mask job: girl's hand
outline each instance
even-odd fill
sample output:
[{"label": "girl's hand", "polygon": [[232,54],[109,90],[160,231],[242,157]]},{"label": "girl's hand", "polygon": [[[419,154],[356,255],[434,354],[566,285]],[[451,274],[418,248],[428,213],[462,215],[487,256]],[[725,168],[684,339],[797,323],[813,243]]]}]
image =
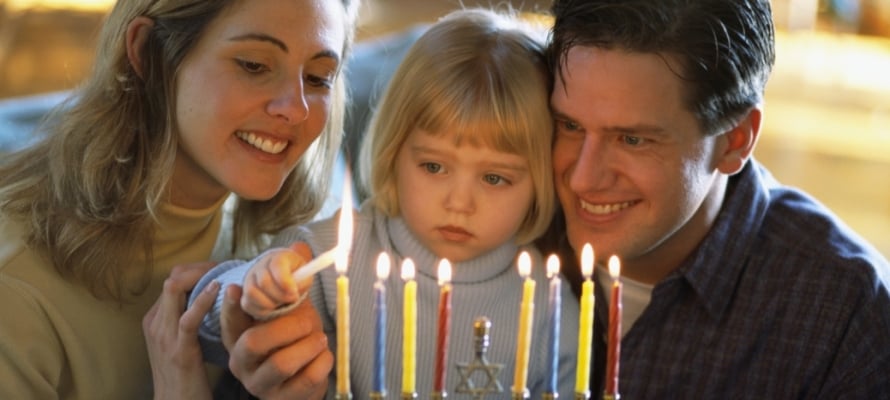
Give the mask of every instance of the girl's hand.
[{"label": "girl's hand", "polygon": [[264,257],[256,262],[247,273],[244,280],[243,293],[241,300],[241,308],[255,319],[264,319],[280,307],[297,302],[301,297],[301,293],[309,289],[305,282],[301,282],[304,286],[298,288],[298,284],[293,278],[293,272],[299,267],[305,264],[311,258],[311,250],[303,243],[297,243],[288,248],[284,248],[266,253]]},{"label": "girl's hand", "polygon": [[197,282],[215,263],[205,262],[178,266],[173,269],[170,276],[165,280],[163,290],[159,298],[143,318],[143,328],[151,365],[155,399],[211,399],[211,391],[197,338],[199,324],[214,302],[219,291],[219,283],[214,281],[205,288],[190,308],[186,311],[187,293]]},{"label": "girl's hand", "polygon": [[236,285],[229,285],[225,294],[221,318],[223,342],[230,354],[229,368],[251,394],[264,399],[322,399],[327,389],[327,380],[334,363],[334,357],[328,346],[327,338],[322,329],[321,321],[311,302],[303,302],[295,309],[279,317],[257,324],[240,308],[241,288]]}]

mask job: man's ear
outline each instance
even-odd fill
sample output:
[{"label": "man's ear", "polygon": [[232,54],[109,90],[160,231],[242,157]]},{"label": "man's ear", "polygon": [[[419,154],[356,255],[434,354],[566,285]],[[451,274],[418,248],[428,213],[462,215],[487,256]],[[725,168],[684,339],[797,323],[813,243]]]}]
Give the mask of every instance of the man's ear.
[{"label": "man's ear", "polygon": [[737,173],[743,168],[747,160],[753,153],[760,132],[762,115],[762,111],[758,106],[751,109],[745,117],[737,123],[735,127],[722,134],[724,142],[723,151],[719,156],[717,168],[720,172],[729,175]]},{"label": "man's ear", "polygon": [[149,36],[154,25],[154,21],[150,18],[143,16],[136,16],[128,25],[126,33],[126,42],[127,56],[130,64],[134,71],[140,78],[144,78],[143,73],[144,66],[142,57],[145,44]]}]

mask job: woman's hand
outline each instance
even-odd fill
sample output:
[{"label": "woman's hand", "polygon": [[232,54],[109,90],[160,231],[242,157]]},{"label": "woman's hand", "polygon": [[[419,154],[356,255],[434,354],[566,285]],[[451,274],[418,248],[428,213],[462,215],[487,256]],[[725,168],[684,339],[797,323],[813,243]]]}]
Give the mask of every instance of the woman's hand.
[{"label": "woman's hand", "polygon": [[[327,379],[334,362],[333,354],[329,351],[327,338],[322,329],[321,321],[311,302],[304,302],[292,311],[279,317],[257,324],[240,308],[241,288],[235,285],[229,285],[225,294],[221,319],[223,341],[230,354],[229,368],[251,394],[264,399],[282,399],[286,398],[315,399],[323,398],[327,388]],[[292,247],[297,251],[304,254],[304,259],[310,259],[309,249],[305,245]],[[301,283],[300,290],[307,290],[310,282]]]},{"label": "woman's hand", "polygon": [[159,298],[143,318],[143,328],[151,364],[155,399],[211,399],[211,391],[197,338],[198,326],[215,301],[219,290],[219,282],[213,282],[207,286],[192,305],[186,311],[187,292],[193,288],[197,282],[215,263],[205,262],[178,266],[173,269],[170,276],[165,280],[163,290]]}]

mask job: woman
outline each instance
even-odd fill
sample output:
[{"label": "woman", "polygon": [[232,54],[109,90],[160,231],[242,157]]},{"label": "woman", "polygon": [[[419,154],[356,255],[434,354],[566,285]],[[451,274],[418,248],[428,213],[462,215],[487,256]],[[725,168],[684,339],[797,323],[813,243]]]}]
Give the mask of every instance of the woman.
[{"label": "woman", "polygon": [[[193,275],[208,265],[182,267],[171,274],[174,265],[253,253],[264,247],[264,237],[294,223],[305,222],[315,214],[327,192],[326,177],[309,171],[327,171],[338,145],[343,105],[343,83],[339,76],[354,24],[355,7],[351,1],[298,0],[166,1],[137,0],[118,3],[110,13],[101,33],[94,71],[71,101],[53,115],[42,142],[0,161],[0,320],[0,398],[149,398],[152,374],[142,330],[143,315],[150,338],[160,350],[179,317]],[[253,386],[254,394],[267,396],[282,388],[263,384],[269,374],[283,372],[276,360],[264,360],[265,349],[233,343],[231,364],[236,375]],[[322,351],[304,355],[305,364],[326,363],[330,355]],[[197,340],[184,323],[176,344]],[[233,212],[223,214],[223,202],[233,194]],[[312,310],[304,310],[300,318],[313,319]],[[195,385],[194,390],[206,392],[210,385]],[[163,290],[158,306],[145,315]],[[155,371],[155,379],[164,379],[163,371]]]},{"label": "woman", "polygon": [[[516,272],[516,259],[522,251],[531,256],[531,278],[543,283],[548,280],[541,253],[530,244],[550,223],[555,207],[550,149],[553,128],[549,105],[548,71],[544,59],[543,34],[509,13],[471,7],[451,12],[430,26],[408,50],[378,104],[365,140],[362,171],[370,171],[362,182],[369,197],[354,216],[354,241],[349,256],[350,330],[356,334],[350,336],[349,376],[332,375],[330,381],[350,382],[351,391],[360,397],[379,390],[399,394],[402,360],[399,345],[388,350],[382,371],[375,367],[375,336],[364,333],[375,330],[374,288],[383,284],[389,305],[402,304],[404,281],[397,272],[379,281],[374,267],[379,254],[387,253],[396,267],[409,258],[415,264],[417,341],[415,392],[425,399],[434,391],[452,391],[464,382],[458,373],[435,375],[439,280],[438,265],[443,258],[452,263],[452,322],[446,359],[459,360],[474,354],[474,319],[483,314],[493,323],[487,355],[503,366],[501,380],[539,400],[546,392],[570,399],[573,394],[576,350],[564,345],[558,353],[547,355],[545,306],[534,309],[528,370],[518,369],[516,328],[520,322],[516,306],[522,302],[522,280]],[[316,274],[311,288],[299,288],[291,275],[308,258],[279,247],[247,262],[236,260],[223,262],[201,279],[196,288],[233,284],[243,285],[242,306],[257,319],[266,319],[288,309],[307,289],[331,342],[337,342],[337,284],[340,274],[331,267]],[[338,244],[338,216],[282,231],[274,241],[280,244],[306,242],[317,254]],[[578,303],[569,301],[561,308],[561,342],[577,340]],[[200,330],[206,350],[214,350],[219,334],[216,308],[208,314]],[[402,308],[390,306],[385,342],[402,343]],[[538,284],[535,303],[546,304],[548,285]],[[573,296],[568,285],[562,285],[562,296]],[[490,394],[489,398],[509,398],[510,393]],[[523,382],[512,380],[518,370]]]}]

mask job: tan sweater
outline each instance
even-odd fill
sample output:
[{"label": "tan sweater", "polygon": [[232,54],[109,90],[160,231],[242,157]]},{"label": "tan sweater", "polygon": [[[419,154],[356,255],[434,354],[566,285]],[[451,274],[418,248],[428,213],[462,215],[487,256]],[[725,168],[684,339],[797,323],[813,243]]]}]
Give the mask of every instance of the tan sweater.
[{"label": "tan sweater", "polygon": [[172,267],[178,264],[209,260],[220,230],[222,215],[222,202],[207,210],[188,210],[169,205],[162,210],[162,225],[155,244],[155,268],[150,287],[132,303],[121,305],[114,301],[97,300],[85,287],[64,280],[42,254],[37,253],[23,242],[21,226],[0,217],[0,399],[138,399],[151,397],[151,372],[141,325],[142,318],[160,294],[163,281]]}]

